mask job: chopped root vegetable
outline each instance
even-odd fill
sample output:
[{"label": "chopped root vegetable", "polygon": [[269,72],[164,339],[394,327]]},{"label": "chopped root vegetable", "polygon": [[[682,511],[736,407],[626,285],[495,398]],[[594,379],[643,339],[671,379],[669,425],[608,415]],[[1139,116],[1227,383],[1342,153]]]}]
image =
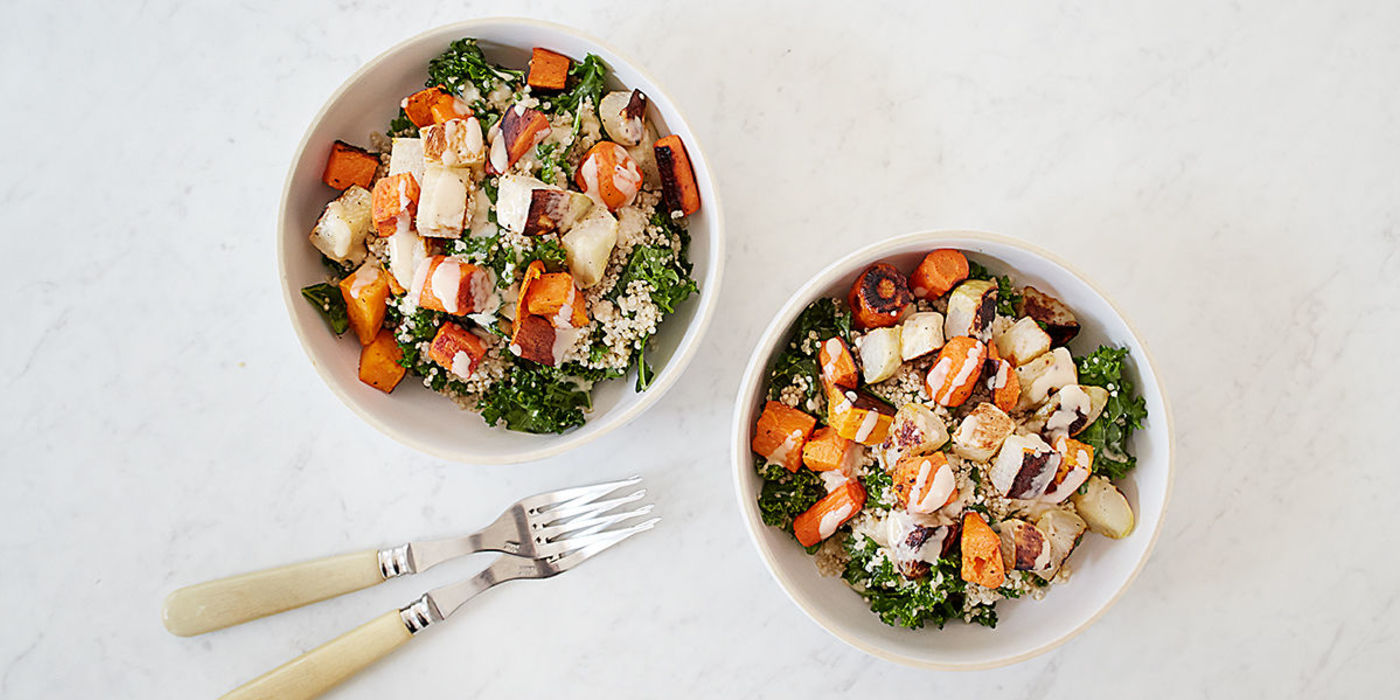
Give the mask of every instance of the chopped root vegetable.
[{"label": "chopped root vegetable", "polygon": [[[1006,412],[1013,411],[1019,399],[1020,389],[1019,379],[1011,363],[1004,359],[987,360],[987,385],[992,394],[994,404],[1000,409]],[[989,344],[988,348],[996,347]]]},{"label": "chopped root vegetable", "polygon": [[854,400],[839,387],[825,383],[829,414],[828,418],[830,426],[842,437],[866,445],[879,445],[887,439],[893,419],[893,410],[887,405],[875,399],[856,393]]},{"label": "chopped root vegetable", "polygon": [[959,406],[968,399],[981,375],[981,368],[986,356],[986,345],[980,341],[966,336],[959,336],[950,339],[939,352],[937,359],[926,378],[926,384],[929,395],[939,404],[949,407]]},{"label": "chopped root vegetable", "polygon": [[860,512],[866,501],[866,492],[857,480],[850,480],[845,482],[793,520],[793,530],[796,537],[803,546],[810,547],[832,536],[839,527]]},{"label": "chopped root vegetable", "polygon": [[1060,503],[1077,491],[1088,479],[1092,471],[1094,452],[1093,447],[1061,434],[1053,441],[1053,448],[1061,457],[1056,473],[1051,479],[1042,500],[1053,503]]},{"label": "chopped root vegetable", "polygon": [[673,134],[658,140],[653,147],[661,183],[664,202],[667,210],[689,215],[699,210],[701,204],[698,186],[688,154],[680,137]]},{"label": "chopped root vegetable", "polygon": [[561,90],[565,89],[571,61],[568,57],[546,49],[535,47],[532,52],[527,80],[527,84],[532,87],[553,90]]},{"label": "chopped root vegetable", "polygon": [[485,342],[468,330],[453,322],[446,322],[438,330],[429,347],[428,355],[430,359],[459,378],[466,379],[472,375],[481,359],[485,356],[487,349]]},{"label": "chopped root vegetable", "polygon": [[821,343],[818,352],[818,359],[822,378],[838,387],[853,389],[858,387],[859,375],[852,353],[844,340],[834,336]]},{"label": "chopped root vegetable", "polygon": [[566,273],[550,273],[538,276],[529,286],[525,300],[525,306],[527,313],[548,318],[556,328],[566,326],[578,328],[587,325],[589,320],[582,295],[578,291],[570,274]]},{"label": "chopped root vegetable", "polygon": [[791,472],[795,472],[802,466],[803,448],[816,423],[815,418],[803,412],[775,401],[768,401],[756,424],[751,446],[753,451],[771,463],[782,465]]},{"label": "chopped root vegetable", "polygon": [[528,308],[527,297],[534,282],[545,274],[545,266],[540,260],[534,260],[527,267],[520,281],[517,299],[517,316],[523,316],[528,315]]},{"label": "chopped root vegetable", "polygon": [[400,231],[410,232],[414,230],[414,218],[421,193],[418,183],[411,173],[402,173],[382,178],[375,183],[372,202],[372,217],[379,236],[388,237]]},{"label": "chopped root vegetable", "polygon": [[433,101],[429,108],[433,124],[440,125],[456,120],[464,120],[473,116],[473,112],[464,100],[452,95],[442,94]]},{"label": "chopped root vegetable", "polygon": [[338,285],[346,306],[348,320],[362,346],[367,346],[373,341],[382,326],[386,312],[389,289],[387,276],[379,265],[371,260],[343,279]]},{"label": "chopped root vegetable", "polygon": [[961,565],[961,578],[965,581],[972,582],[991,589],[999,588],[1005,582],[1005,572],[999,537],[977,512],[969,512],[964,515],[961,537],[962,560]]},{"label": "chopped root vegetable", "polygon": [[540,112],[517,104],[505,112],[499,124],[499,133],[492,143],[490,155],[488,159],[489,171],[495,174],[501,174],[543,140],[550,132],[549,120]]},{"label": "chopped root vegetable", "polygon": [[853,444],[851,440],[841,437],[832,427],[823,427],[814,432],[803,448],[802,461],[812,471],[831,471],[843,469],[847,464]]},{"label": "chopped root vegetable", "polygon": [[381,330],[374,337],[371,342],[362,347],[358,371],[360,381],[386,393],[391,392],[403,378],[407,369],[401,365],[402,353],[390,330]]},{"label": "chopped root vegetable", "polygon": [[416,126],[421,128],[434,123],[433,107],[441,98],[451,98],[442,88],[437,86],[418,91],[403,100],[401,106],[409,120]]},{"label": "chopped root vegetable", "polygon": [[352,186],[370,188],[379,165],[379,160],[376,155],[337,139],[333,145],[322,178],[325,184],[339,190],[345,190]]},{"label": "chopped root vegetable", "polygon": [[642,185],[642,174],[640,168],[623,147],[615,142],[605,141],[595,145],[586,153],[575,175],[576,184],[586,195],[605,206],[612,212],[630,204],[634,200]]},{"label": "chopped root vegetable", "polygon": [[932,301],[953,289],[959,283],[969,276],[969,264],[965,256],[960,251],[949,249],[940,249],[928,253],[909,277],[909,283],[912,294],[916,297]]},{"label": "chopped root vegetable", "polygon": [[853,285],[847,300],[855,322],[860,328],[867,329],[893,326],[900,321],[905,310],[913,301],[905,276],[892,266],[885,263],[875,263],[862,272]]},{"label": "chopped root vegetable", "polygon": [[893,490],[899,505],[912,513],[930,514],[947,505],[957,497],[956,477],[943,452],[935,452],[928,455],[912,455],[904,457],[895,465],[892,477]]},{"label": "chopped root vegetable", "polygon": [[459,316],[478,312],[486,301],[484,297],[493,293],[489,271],[475,265],[444,256],[434,256],[419,264],[409,293],[417,296],[418,306]]},{"label": "chopped root vegetable", "polygon": [[554,350],[556,331],[549,321],[540,316],[518,314],[513,326],[510,350],[519,357],[549,366],[556,365]]}]

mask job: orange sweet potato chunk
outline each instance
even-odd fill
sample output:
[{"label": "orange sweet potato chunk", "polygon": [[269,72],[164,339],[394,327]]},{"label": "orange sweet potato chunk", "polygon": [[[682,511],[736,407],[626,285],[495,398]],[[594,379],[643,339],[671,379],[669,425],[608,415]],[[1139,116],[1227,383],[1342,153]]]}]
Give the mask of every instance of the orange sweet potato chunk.
[{"label": "orange sweet potato chunk", "polygon": [[815,504],[808,510],[794,518],[793,527],[795,536],[804,547],[810,547],[833,535],[838,527],[860,512],[866,502],[866,492],[857,480],[850,480],[838,487]]},{"label": "orange sweet potato chunk", "polygon": [[553,90],[563,90],[566,86],[571,60],[566,56],[543,48],[535,47],[532,52],[527,82],[532,87]]},{"label": "orange sweet potato chunk", "polygon": [[814,432],[803,448],[802,455],[803,463],[812,471],[830,471],[842,469],[846,463],[846,459],[853,444],[851,440],[841,437],[832,427],[823,427]]},{"label": "orange sweet potato chunk", "polygon": [[375,184],[372,197],[372,216],[378,235],[384,237],[393,235],[400,227],[401,220],[405,230],[413,230],[413,223],[421,193],[419,185],[411,173],[401,173],[380,179]]},{"label": "orange sweet potato chunk", "polygon": [[1005,574],[999,537],[977,512],[969,512],[964,515],[961,537],[962,558],[960,575],[963,580],[994,589],[1000,587],[1005,580]]},{"label": "orange sweet potato chunk", "polygon": [[768,401],[756,424],[751,446],[753,451],[773,463],[780,464],[793,473],[802,466],[803,447],[816,424],[816,419],[808,414],[775,401]]},{"label": "orange sweet potato chunk", "polygon": [[402,101],[401,105],[406,115],[414,125],[421,128],[435,123],[432,108],[442,97],[450,97],[439,85],[421,90],[406,98]]},{"label": "orange sweet potato chunk", "polygon": [[369,189],[380,163],[377,155],[337,139],[334,143],[323,174],[323,182],[338,190],[345,190],[354,184]]},{"label": "orange sweet potato chunk", "polygon": [[367,346],[373,341],[382,326],[386,312],[389,289],[387,276],[377,264],[370,263],[363,266],[354,273],[342,279],[338,286],[346,304],[348,320],[362,346]]},{"label": "orange sweet potato chunk", "polygon": [[818,360],[822,378],[838,387],[853,389],[857,388],[859,381],[859,376],[855,361],[849,347],[843,339],[834,336],[821,342],[818,352]]},{"label": "orange sweet potato chunk", "polygon": [[400,363],[402,352],[390,331],[386,329],[378,332],[370,343],[364,346],[361,351],[358,373],[361,382],[387,393],[391,392],[404,377],[406,370]]},{"label": "orange sweet potato chunk", "polygon": [[529,314],[542,316],[550,320],[556,327],[561,325],[555,317],[565,305],[569,305],[570,309],[569,327],[579,328],[588,324],[589,318],[584,307],[585,301],[575,286],[572,275],[563,272],[539,275],[530,285],[525,298],[525,307]]}]

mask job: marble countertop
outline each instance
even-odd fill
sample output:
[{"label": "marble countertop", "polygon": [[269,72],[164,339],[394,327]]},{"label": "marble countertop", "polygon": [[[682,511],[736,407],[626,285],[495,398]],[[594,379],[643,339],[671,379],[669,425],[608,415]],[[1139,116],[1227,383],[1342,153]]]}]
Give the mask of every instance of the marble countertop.
[{"label": "marble countertop", "polygon": [[[1400,342],[1400,5],[1385,2],[985,3],[761,3],[721,0],[699,3],[486,2],[198,3],[26,3],[9,9],[0,69],[7,168],[0,176],[6,263],[0,293],[18,303],[0,335],[0,551],[5,621],[0,637],[0,697],[213,697],[366,619],[487,564],[481,556],[328,603],[194,639],[174,638],[159,623],[161,599],[177,586],[264,566],[475,527],[520,495],[634,471],[645,473],[666,519],[662,527],[561,580],[503,587],[341,689],[335,697],[624,697],[1020,695],[1348,696],[1396,689],[1398,563],[1388,554],[1397,520],[1385,500],[1400,489],[1390,423],[1400,408],[1390,353]],[[416,454],[366,427],[325,388],[297,345],[276,285],[273,239],[278,196],[292,150],[321,102],[360,64],[408,35],[450,21],[502,13],[553,19],[604,37],[662,81],[704,141],[725,200],[730,254],[715,324],[687,375],[631,428],[543,464],[493,468],[458,466]],[[1156,550],[1135,584],[1100,622],[1059,650],[1002,670],[946,675],[887,665],[840,644],[793,607],[764,570],[737,518],[725,448],[732,398],[752,341],[789,292],[832,257],[900,231],[968,227],[1017,235],[1070,258],[1115,298],[1153,349],[1174,406],[1178,456],[1174,497]]]}]

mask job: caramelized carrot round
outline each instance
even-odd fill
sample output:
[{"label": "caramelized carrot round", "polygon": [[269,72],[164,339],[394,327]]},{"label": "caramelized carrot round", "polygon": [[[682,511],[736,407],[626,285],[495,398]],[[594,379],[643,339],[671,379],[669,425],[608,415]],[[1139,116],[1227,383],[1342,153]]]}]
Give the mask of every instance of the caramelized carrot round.
[{"label": "caramelized carrot round", "polygon": [[960,282],[968,277],[970,272],[969,264],[965,256],[960,251],[949,249],[940,249],[929,252],[909,277],[909,282],[913,295],[930,301],[945,294]]}]

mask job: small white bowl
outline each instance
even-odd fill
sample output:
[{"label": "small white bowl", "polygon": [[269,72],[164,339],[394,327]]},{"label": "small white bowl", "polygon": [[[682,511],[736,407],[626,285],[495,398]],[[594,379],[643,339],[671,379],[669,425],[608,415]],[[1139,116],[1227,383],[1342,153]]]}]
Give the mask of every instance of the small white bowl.
[{"label": "small white bowl", "polygon": [[[529,19],[493,18],[467,21],[433,29],[394,46],[366,64],[342,84],[315,117],[297,149],[284,186],[279,219],[278,258],[282,291],[292,324],[310,360],[332,391],[366,422],[405,445],[440,458],[469,463],[511,463],[538,460],[578,447],[629,422],[658,400],[672,386],[689,363],[707,327],[719,289],[724,256],[721,204],[703,148],[668,96],[650,76],[602,42],[565,27]],[[301,287],[324,280],[324,267],[307,237],[325,205],[337,194],[320,180],[332,142],[337,139],[366,146],[370,132],[382,132],[397,113],[400,98],[424,87],[428,61],[446,49],[451,40],[475,36],[487,57],[510,67],[525,67],[532,47],[545,47],[577,59],[594,52],[609,68],[614,87],[640,88],[651,99],[651,116],[662,135],[677,133],[684,140],[701,192],[702,208],[689,218],[690,256],[701,294],[686,301],[662,325],[647,355],[658,370],[653,385],[643,393],[633,392],[634,376],[601,383],[594,389],[594,407],[585,425],[561,435],[530,435],[486,426],[477,414],[459,409],[452,401],[425,388],[411,375],[389,396],[358,381],[358,343],[330,334],[322,317],[300,296]]]},{"label": "small white bowl", "polygon": [[[1172,485],[1171,413],[1147,352],[1129,324],[1107,298],[1059,257],[1006,236],[963,231],[908,234],[863,248],[832,263],[794,293],[763,334],[751,358],[737,394],[731,440],[733,475],[741,513],[759,554],[782,589],[813,620],[841,640],[873,656],[908,665],[943,670],[985,669],[1022,661],[1052,649],[1089,626],[1122,594],[1148,557],[1157,536]],[[953,620],[945,627],[908,630],[886,626],[840,577],[822,578],[810,558],[787,532],[762,524],[755,500],[761,487],[750,448],[752,427],[763,404],[767,369],[800,312],[814,299],[833,296],[844,299],[857,274],[873,262],[886,261],[908,273],[926,253],[937,248],[956,248],[1000,274],[1010,274],[1018,284],[1031,284],[1060,298],[1076,313],[1083,330],[1071,344],[1077,352],[1105,343],[1128,347],[1134,383],[1146,402],[1148,416],[1143,429],[1135,433],[1131,443],[1139,465],[1120,485],[1136,514],[1136,528],[1126,539],[1114,541],[1089,532],[1069,561],[1073,569],[1071,579],[1050,589],[1043,600],[1007,600],[997,604],[999,623],[994,630]]]}]

